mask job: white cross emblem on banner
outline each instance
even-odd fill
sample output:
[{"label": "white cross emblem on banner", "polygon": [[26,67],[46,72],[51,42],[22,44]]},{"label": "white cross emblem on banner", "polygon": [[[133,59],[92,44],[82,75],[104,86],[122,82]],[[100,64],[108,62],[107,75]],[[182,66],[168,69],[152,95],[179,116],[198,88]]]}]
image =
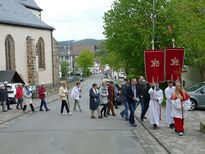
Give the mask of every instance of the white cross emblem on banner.
[{"label": "white cross emblem on banner", "polygon": [[172,61],[171,66],[178,66],[179,65],[179,61],[176,57],[173,59],[171,59],[171,63]]},{"label": "white cross emblem on banner", "polygon": [[159,67],[160,65],[159,60],[153,59],[155,60],[151,60],[152,65],[150,66],[153,67]]}]

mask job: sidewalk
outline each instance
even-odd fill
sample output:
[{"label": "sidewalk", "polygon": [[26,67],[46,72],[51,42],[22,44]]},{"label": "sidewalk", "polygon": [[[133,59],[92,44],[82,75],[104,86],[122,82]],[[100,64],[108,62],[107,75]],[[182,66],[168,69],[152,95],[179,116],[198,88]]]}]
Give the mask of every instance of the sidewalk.
[{"label": "sidewalk", "polygon": [[[12,104],[11,107],[13,109],[6,112],[2,112],[1,106],[0,109],[0,125],[9,121],[17,118],[31,111],[30,106],[27,106],[27,110],[24,112],[21,110],[17,110],[16,108],[16,104]],[[48,105],[48,109],[49,107],[49,103],[53,103],[51,102],[58,100],[59,97],[58,94],[56,94],[51,96],[50,96],[46,98],[47,103]],[[33,99],[33,104],[37,112],[39,110],[40,104],[40,99]]]},{"label": "sidewalk", "polygon": [[[192,154],[204,154],[205,152],[205,145],[204,147],[205,141],[205,134],[200,132],[200,120],[205,119],[205,112],[204,110],[198,111],[200,110],[194,111],[190,111],[188,112],[188,116],[185,120],[185,132],[184,136],[178,136],[172,129],[168,128],[168,125],[166,124],[165,109],[166,108],[162,107],[162,119],[159,130],[153,130],[152,127],[149,122],[149,111],[147,112],[146,117],[148,117],[148,119],[146,120],[142,123],[156,138],[158,140],[171,152],[169,153],[178,154],[187,153],[187,154],[191,153]],[[136,112],[137,114],[138,119],[140,119],[139,116],[141,112],[141,106],[139,105]]]},{"label": "sidewalk", "polygon": [[[5,123],[9,121],[17,118],[25,114],[26,114],[31,111],[30,106],[27,106],[27,110],[24,112],[21,110],[17,110],[16,108],[16,104],[12,104],[9,106],[13,109],[6,112],[2,112],[2,108],[0,105],[0,125]],[[46,97],[46,101],[48,105],[48,109],[49,107],[49,103],[51,103],[59,99],[59,97],[58,92],[57,94],[51,95]],[[41,100],[39,99],[33,99],[32,102],[33,100],[33,105],[36,111],[38,112],[39,110]],[[75,82],[71,83],[68,83],[68,88],[70,94],[71,92],[72,87],[75,85]],[[83,83],[82,81],[82,85],[86,84],[88,80],[86,79]]]}]

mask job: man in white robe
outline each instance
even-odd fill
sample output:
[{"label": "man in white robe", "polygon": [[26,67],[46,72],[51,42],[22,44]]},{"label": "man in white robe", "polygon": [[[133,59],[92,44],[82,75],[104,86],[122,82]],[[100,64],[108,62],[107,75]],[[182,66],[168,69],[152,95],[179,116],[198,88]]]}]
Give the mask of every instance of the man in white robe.
[{"label": "man in white robe", "polygon": [[175,90],[175,87],[173,86],[173,82],[171,81],[168,82],[168,86],[165,90],[166,102],[166,121],[169,126],[169,128],[173,129],[174,127],[174,120],[172,116],[171,115],[172,109],[173,107],[170,99]]},{"label": "man in white robe", "polygon": [[161,116],[161,104],[163,100],[163,92],[159,87],[159,85],[154,83],[152,89],[151,87],[149,91],[150,97],[150,101],[149,105],[150,111],[149,109],[150,115],[150,124],[154,125],[153,126],[153,128],[155,131],[160,124]]}]

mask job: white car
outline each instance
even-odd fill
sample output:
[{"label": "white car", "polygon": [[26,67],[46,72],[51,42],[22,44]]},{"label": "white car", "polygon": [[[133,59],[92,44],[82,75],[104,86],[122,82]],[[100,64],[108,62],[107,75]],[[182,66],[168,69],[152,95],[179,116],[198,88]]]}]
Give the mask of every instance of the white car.
[{"label": "white car", "polygon": [[18,83],[9,83],[7,86],[8,95],[10,102],[15,103],[16,103],[16,89],[18,85]]}]

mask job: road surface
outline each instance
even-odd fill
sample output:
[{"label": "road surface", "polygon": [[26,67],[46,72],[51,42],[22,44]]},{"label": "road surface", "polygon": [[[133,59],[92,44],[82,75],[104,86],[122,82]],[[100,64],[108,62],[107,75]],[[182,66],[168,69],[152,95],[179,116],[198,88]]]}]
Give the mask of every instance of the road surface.
[{"label": "road surface", "polygon": [[[29,113],[17,119],[0,126],[0,153],[5,154],[75,154],[142,154],[146,152],[133,132],[133,130],[138,128],[131,128],[130,125],[119,116],[119,111],[118,111],[118,116],[114,117],[110,117],[102,119],[90,119],[89,102],[89,90],[91,87],[93,82],[100,83],[102,76],[98,75],[91,78],[85,81],[82,85],[83,94],[82,95],[81,105],[83,109],[83,112],[71,112],[74,114],[72,116],[60,114],[60,108],[61,102],[57,101],[48,105],[51,110],[48,112],[43,112]],[[73,106],[73,101],[71,101],[71,110]]]}]

